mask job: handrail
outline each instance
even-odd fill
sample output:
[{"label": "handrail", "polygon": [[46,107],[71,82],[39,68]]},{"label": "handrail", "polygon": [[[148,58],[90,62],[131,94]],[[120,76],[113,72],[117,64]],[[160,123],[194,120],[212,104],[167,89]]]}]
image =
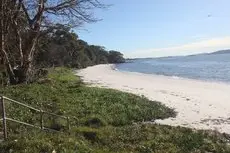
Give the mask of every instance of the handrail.
[{"label": "handrail", "polygon": [[40,129],[40,127],[38,126],[27,123],[20,121],[10,118],[6,118],[6,120],[7,120],[18,123],[28,126],[38,128]]},{"label": "handrail", "polygon": [[41,113],[43,113],[54,116],[61,118],[67,119],[69,117],[59,115],[45,111],[40,110],[43,112]]},{"label": "handrail", "polygon": [[65,116],[59,115],[52,113],[39,109],[32,107],[28,105],[22,103],[15,100],[13,100],[4,96],[3,95],[3,99],[5,99],[17,104],[21,105],[25,107],[29,108],[38,112],[40,112],[50,115],[62,118],[67,119],[67,117]]},{"label": "handrail", "polygon": [[[35,128],[41,129],[41,127],[27,123],[16,120],[15,120],[11,118],[6,118],[7,120],[18,123],[28,126]],[[58,131],[56,130],[45,127],[43,127],[43,130],[55,131],[56,132]]]},{"label": "handrail", "polygon": [[4,96],[2,96],[4,100],[5,99],[8,100],[12,102],[23,106],[31,109],[36,111],[40,111],[40,110],[25,104],[19,102],[11,99]]},{"label": "handrail", "polygon": [[[44,130],[57,131],[57,130],[49,128],[43,126],[43,115],[46,114],[50,115],[51,116],[55,116],[61,118],[66,119],[67,123],[68,131],[70,128],[70,124],[69,120],[70,118],[66,116],[63,116],[55,114],[50,112],[44,111],[42,109],[38,109],[28,105],[22,103],[17,101],[4,96],[0,96],[0,107],[2,107],[2,119],[0,119],[1,122],[2,120],[3,126],[4,139],[8,138],[7,137],[7,129],[6,120],[7,120],[21,124],[32,127],[42,129],[40,130]],[[6,102],[3,100],[9,100],[7,101],[12,102],[25,107],[36,111],[40,113],[40,127],[35,125],[30,124],[25,122],[20,121],[10,118],[6,117],[6,112],[4,103]]]}]

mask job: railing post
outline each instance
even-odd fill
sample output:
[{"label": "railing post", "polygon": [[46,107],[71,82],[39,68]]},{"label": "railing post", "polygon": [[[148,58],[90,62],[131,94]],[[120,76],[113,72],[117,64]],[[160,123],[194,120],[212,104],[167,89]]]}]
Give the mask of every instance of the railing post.
[{"label": "railing post", "polygon": [[2,108],[1,112],[2,110],[1,114],[2,112],[2,117],[3,129],[4,139],[7,139],[7,132],[6,117],[5,106],[4,102],[4,98],[5,97],[1,96],[1,101],[0,99],[1,105],[1,110]]},{"label": "railing post", "polygon": [[69,131],[70,129],[70,120],[68,116],[67,118],[67,125]]},{"label": "railing post", "polygon": [[43,116],[44,114],[42,110],[40,110],[40,127],[43,131],[44,126],[42,125],[44,124],[43,121]]}]

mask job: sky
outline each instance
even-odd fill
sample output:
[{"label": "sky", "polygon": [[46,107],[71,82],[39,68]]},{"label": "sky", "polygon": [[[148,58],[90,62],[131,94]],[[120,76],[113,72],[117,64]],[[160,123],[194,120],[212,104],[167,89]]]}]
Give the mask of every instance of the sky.
[{"label": "sky", "polygon": [[96,10],[94,14],[97,17],[103,19],[102,21],[91,24],[86,24],[82,29],[75,29],[80,38],[86,41],[90,44],[105,46],[109,50],[114,50],[121,51],[127,58],[146,57],[159,57],[166,56],[189,55],[198,53],[211,52],[224,49],[230,49],[230,0],[142,0],[101,0],[106,4],[111,4],[110,8],[103,10]]}]

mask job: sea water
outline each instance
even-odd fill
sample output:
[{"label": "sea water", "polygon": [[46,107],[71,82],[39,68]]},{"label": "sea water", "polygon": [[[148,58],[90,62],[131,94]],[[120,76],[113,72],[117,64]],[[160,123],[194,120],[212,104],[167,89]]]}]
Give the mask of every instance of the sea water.
[{"label": "sea water", "polygon": [[212,81],[225,82],[230,83],[230,53],[226,53],[228,54],[204,54],[196,55],[171,57],[155,58],[148,58],[128,60],[127,61],[126,63],[116,65],[116,69],[123,71],[137,72],[149,74],[166,75],[164,76],[181,77],[208,81]]}]

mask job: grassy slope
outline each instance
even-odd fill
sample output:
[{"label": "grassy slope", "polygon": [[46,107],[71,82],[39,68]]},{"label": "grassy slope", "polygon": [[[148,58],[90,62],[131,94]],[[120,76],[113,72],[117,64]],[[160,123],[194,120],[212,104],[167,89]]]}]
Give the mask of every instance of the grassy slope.
[{"label": "grassy slope", "polygon": [[[159,125],[142,124],[141,121],[150,121],[155,119],[171,117],[175,116],[175,112],[157,102],[153,102],[143,97],[139,97],[132,94],[124,93],[119,91],[106,89],[87,87],[81,83],[78,77],[74,76],[70,69],[58,68],[50,72],[48,77],[50,81],[43,83],[36,83],[28,85],[18,85],[0,89],[0,93],[4,95],[33,106],[62,115],[72,116],[71,123],[71,129],[70,134],[66,133],[64,120],[49,118],[48,115],[45,119],[45,125],[63,131],[62,133],[50,133],[32,129],[12,123],[8,123],[10,133],[8,141],[0,144],[0,152],[13,152],[40,153],[51,152],[55,149],[58,152],[64,153],[87,152],[97,153],[116,152],[141,152],[145,153],[152,152],[167,153],[202,152],[206,151],[219,153],[230,152],[230,148],[225,143],[227,140],[220,134],[201,131],[194,131],[184,128]],[[32,111],[24,109],[15,105],[7,103],[7,112],[10,117],[30,123],[38,125],[39,116]]]}]

